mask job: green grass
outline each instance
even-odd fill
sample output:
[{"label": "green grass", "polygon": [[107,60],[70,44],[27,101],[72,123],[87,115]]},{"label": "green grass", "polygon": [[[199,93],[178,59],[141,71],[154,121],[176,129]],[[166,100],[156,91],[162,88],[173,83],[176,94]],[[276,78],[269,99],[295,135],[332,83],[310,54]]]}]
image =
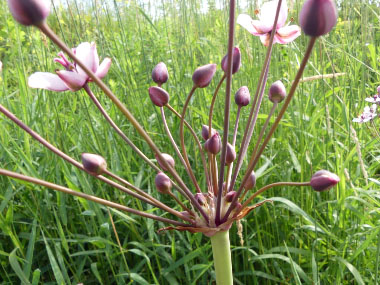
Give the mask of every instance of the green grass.
[{"label": "green grass", "polygon": [[[379,198],[379,144],[364,125],[352,125],[351,121],[365,106],[364,98],[374,94],[380,82],[380,45],[379,12],[375,5],[364,1],[343,1],[337,27],[326,37],[319,40],[305,71],[304,77],[335,72],[346,72],[345,76],[334,79],[321,79],[301,84],[292,103],[258,165],[258,187],[277,181],[307,181],[316,170],[327,169],[338,174],[342,182],[328,193],[314,193],[310,189],[284,188],[269,191],[264,197],[274,200],[257,209],[242,221],[244,242],[242,246],[235,225],[230,232],[235,284],[376,284],[380,278],[378,271],[380,247]],[[124,252],[118,246],[107,208],[29,184],[0,177],[0,279],[2,284],[24,283],[41,284],[122,284],[135,282],[139,284],[211,284],[214,279],[211,246],[208,238],[199,234],[172,232],[156,233],[164,224],[110,210]],[[138,119],[164,152],[174,153],[165,136],[158,110],[151,104],[147,90],[151,84],[150,73],[156,63],[163,60],[169,68],[170,80],[165,87],[169,92],[171,105],[180,110],[192,85],[191,76],[196,67],[212,62],[219,64],[227,49],[227,9],[218,10],[215,1],[208,1],[210,11],[201,12],[200,1],[162,1],[152,9],[153,1],[144,4],[122,1],[91,1],[87,4],[72,0],[54,8],[48,22],[70,47],[85,41],[96,41],[100,58],[110,56],[114,63],[105,81]],[[82,152],[100,153],[105,157],[111,170],[174,207],[172,200],[156,193],[153,182],[154,174],[109,127],[83,92],[56,93],[29,89],[26,84],[27,77],[35,71],[53,71],[57,68],[52,59],[59,50],[34,28],[25,28],[15,23],[6,9],[0,9],[0,59],[4,64],[0,79],[0,102],[41,135],[70,155],[79,159]],[[12,170],[115,201],[127,206],[166,216],[160,211],[128,197],[84,174],[43,148],[4,117],[0,115],[0,167]],[[254,93],[266,50],[256,38],[237,26],[236,42],[242,50],[243,66],[234,77],[232,93],[245,84]],[[275,45],[268,83],[281,79],[289,89],[308,40],[303,35],[289,46]],[[189,111],[188,120],[198,133],[206,122],[212,93],[222,74],[220,68],[209,88],[197,91]],[[108,99],[93,85],[93,89],[112,117],[125,132],[149,157],[153,157],[148,147]],[[187,146],[195,173],[202,173],[201,161],[194,142],[188,139]],[[363,174],[351,125],[356,130],[361,149],[361,157],[369,177],[368,185]],[[221,131],[223,119],[223,102],[218,100],[214,126]],[[262,125],[271,106],[265,99],[257,124]],[[289,15],[296,19],[302,1],[296,1]],[[173,132],[179,128],[179,120],[167,113]],[[248,10],[238,10],[252,15],[255,8],[253,1]],[[178,168],[179,174],[190,184],[184,169]],[[249,111],[243,110],[243,123]],[[233,104],[232,120],[237,110]],[[237,141],[243,137],[242,127]]]}]

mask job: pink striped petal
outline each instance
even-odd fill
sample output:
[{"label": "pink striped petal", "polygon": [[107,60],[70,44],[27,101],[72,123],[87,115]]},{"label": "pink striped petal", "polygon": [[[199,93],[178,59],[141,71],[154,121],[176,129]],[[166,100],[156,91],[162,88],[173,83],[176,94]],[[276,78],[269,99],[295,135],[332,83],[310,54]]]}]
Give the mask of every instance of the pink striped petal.
[{"label": "pink striped petal", "polygon": [[112,58],[105,58],[100,65],[96,72],[96,75],[101,79],[105,77],[108,72],[112,62],[111,59]]},{"label": "pink striped petal", "polygon": [[[256,27],[259,22],[255,20],[255,21],[248,15],[246,14],[240,14],[237,19],[237,23],[240,25],[249,32],[254,35],[258,36],[264,34],[260,31],[258,31]],[[254,24],[255,23],[255,26]]]},{"label": "pink striped petal", "polygon": [[[97,54],[96,51],[96,46],[91,44],[87,42],[84,42],[79,45],[76,49],[76,55],[80,61],[81,60],[84,63],[86,67],[88,67],[91,71],[96,72],[96,60],[95,58]],[[76,67],[79,73],[88,77],[82,68],[78,65]]]},{"label": "pink striped petal", "polygon": [[37,88],[61,92],[59,91],[64,91],[69,90],[69,87],[55,74],[43,72],[39,72],[32,74],[28,79],[28,86],[32,88]]},{"label": "pink striped petal", "polygon": [[88,78],[88,77],[82,74],[80,74],[76,72],[63,70],[64,71],[57,71],[57,74],[62,81],[69,87],[71,91],[77,91],[83,87],[86,82]]},{"label": "pink striped petal", "polygon": [[292,26],[286,26],[281,28],[277,30],[276,38],[278,42],[282,44],[286,44],[291,42],[301,35],[301,29],[299,26],[295,25],[290,25]]}]

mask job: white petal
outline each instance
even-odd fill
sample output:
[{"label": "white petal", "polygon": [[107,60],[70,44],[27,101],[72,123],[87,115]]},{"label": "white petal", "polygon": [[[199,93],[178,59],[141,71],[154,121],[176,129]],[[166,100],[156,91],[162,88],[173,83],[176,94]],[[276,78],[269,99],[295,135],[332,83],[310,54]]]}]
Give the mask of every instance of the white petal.
[{"label": "white petal", "polygon": [[101,79],[105,77],[108,72],[109,69],[111,65],[111,61],[112,62],[110,58],[105,58],[100,65],[96,72],[96,75]]},{"label": "white petal", "polygon": [[[278,0],[268,2],[264,3],[262,7],[261,6],[260,17],[260,21],[263,27],[265,27],[266,31],[267,32],[271,31],[273,26],[276,14],[278,4]],[[285,23],[288,15],[288,9],[287,4],[285,0],[283,0],[281,5],[280,12],[277,24],[277,29],[282,27]]]},{"label": "white petal", "polygon": [[86,82],[88,78],[84,75],[80,74],[76,72],[63,70],[64,71],[57,71],[57,73],[60,78],[72,91],[76,91],[82,88]]},{"label": "white petal", "polygon": [[253,21],[252,19],[249,15],[245,14],[240,14],[237,19],[237,23],[247,30],[249,32],[254,35],[258,35],[262,34],[258,31],[257,30],[253,24],[252,25]]},{"label": "white petal", "polygon": [[[96,67],[95,69],[96,63],[96,58],[95,60],[96,54],[96,46],[92,45],[88,42],[84,42],[79,45],[76,49],[76,55],[80,61],[82,61],[86,67],[90,69],[91,71],[96,72]],[[87,76],[83,69],[77,64],[76,67],[79,73]]]},{"label": "white petal", "polygon": [[39,72],[32,74],[28,79],[28,86],[32,88],[38,88],[45,89],[53,91],[64,91],[69,90],[69,87],[55,74],[43,72]]}]

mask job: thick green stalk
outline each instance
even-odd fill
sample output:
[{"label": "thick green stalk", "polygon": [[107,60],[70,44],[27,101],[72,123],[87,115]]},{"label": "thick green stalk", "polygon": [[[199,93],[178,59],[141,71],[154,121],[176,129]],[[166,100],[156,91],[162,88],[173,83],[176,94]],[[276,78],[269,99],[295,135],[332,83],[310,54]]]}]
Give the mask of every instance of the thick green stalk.
[{"label": "thick green stalk", "polygon": [[229,231],[221,231],[216,234],[210,238],[211,240],[216,277],[216,285],[232,285],[233,283],[232,265],[231,256],[229,235]]}]

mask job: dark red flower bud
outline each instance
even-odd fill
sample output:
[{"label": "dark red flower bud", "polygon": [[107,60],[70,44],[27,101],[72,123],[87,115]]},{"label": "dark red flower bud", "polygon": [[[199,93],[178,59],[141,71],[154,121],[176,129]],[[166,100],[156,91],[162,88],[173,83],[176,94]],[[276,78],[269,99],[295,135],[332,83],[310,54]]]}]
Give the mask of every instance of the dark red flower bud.
[{"label": "dark red flower bud", "polygon": [[210,83],[216,71],[216,64],[207,64],[196,69],[193,74],[192,79],[196,87],[202,88],[207,87]]},{"label": "dark red flower bud", "polygon": [[39,24],[45,20],[49,14],[50,10],[50,0],[8,0],[8,5],[11,13],[15,20],[21,24],[26,26]]},{"label": "dark red flower bud", "polygon": [[301,10],[299,18],[299,22],[302,29],[305,34],[312,37],[316,37],[321,36],[330,32],[335,25],[337,21],[337,11],[336,6],[333,0],[306,0]]},{"label": "dark red flower bud", "polygon": [[83,153],[81,156],[82,163],[85,170],[94,175],[101,175],[107,168],[107,164],[105,160],[102,156],[95,154],[87,153]]},{"label": "dark red flower bud", "polygon": [[225,196],[225,201],[229,203],[231,203],[237,194],[237,192],[235,191],[232,191],[228,192]]},{"label": "dark red flower bud", "polygon": [[244,187],[246,190],[250,190],[254,188],[256,184],[256,176],[254,171],[252,171],[245,184]]},{"label": "dark red flower bud", "polygon": [[[232,54],[233,59],[232,68],[232,74],[234,74],[239,71],[239,70],[241,66],[241,53],[239,48],[234,46]],[[227,67],[228,69],[227,63],[227,59],[228,55],[225,55],[222,60],[221,63],[222,70],[225,72],[227,72]]]},{"label": "dark red flower bud", "polygon": [[[162,153],[162,155],[166,162],[167,162],[173,169],[175,165],[175,161],[174,158],[170,155],[166,153]],[[168,170],[166,166],[165,166],[163,162],[157,154],[156,153],[155,157],[158,163],[163,170],[166,171]]]},{"label": "dark red flower bud", "polygon": [[207,151],[215,155],[219,153],[221,149],[221,139],[219,133],[215,133],[215,134],[210,137],[212,138],[210,138],[206,141],[205,146],[206,151]]},{"label": "dark red flower bud", "polygon": [[226,165],[228,165],[232,163],[236,158],[236,154],[235,147],[233,146],[229,143],[227,143],[226,162],[225,160]]},{"label": "dark red flower bud", "polygon": [[169,96],[168,92],[163,89],[159,87],[154,86],[149,88],[149,94],[150,98],[154,105],[161,107],[165,106],[169,101]]},{"label": "dark red flower bud", "polygon": [[206,195],[202,193],[198,193],[194,195],[196,201],[202,206],[206,205],[207,203]]},{"label": "dark red flower bud", "polygon": [[[207,125],[203,125],[202,128],[202,136],[204,140],[208,140],[209,138],[209,127]],[[211,135],[211,136],[215,134],[216,132],[216,130],[212,128]]]},{"label": "dark red flower bud", "polygon": [[311,186],[314,190],[319,192],[328,190],[337,184],[340,180],[340,179],[337,175],[330,172],[326,170],[320,170],[315,173],[312,177],[310,181]]},{"label": "dark red flower bud", "polygon": [[236,92],[235,97],[235,102],[239,107],[243,107],[248,105],[250,102],[250,94],[249,90],[247,86],[243,86]]},{"label": "dark red flower bud", "polygon": [[160,193],[165,194],[169,193],[172,187],[172,183],[170,179],[167,175],[162,172],[160,172],[156,175],[155,180],[155,184],[157,189]]},{"label": "dark red flower bud", "polygon": [[152,78],[154,82],[160,85],[166,83],[169,77],[168,71],[166,66],[165,63],[161,62],[154,67],[154,68],[152,72]]},{"label": "dark red flower bud", "polygon": [[274,103],[279,103],[285,99],[286,95],[286,89],[283,83],[279,80],[272,84],[269,90],[269,100],[273,102]]}]

